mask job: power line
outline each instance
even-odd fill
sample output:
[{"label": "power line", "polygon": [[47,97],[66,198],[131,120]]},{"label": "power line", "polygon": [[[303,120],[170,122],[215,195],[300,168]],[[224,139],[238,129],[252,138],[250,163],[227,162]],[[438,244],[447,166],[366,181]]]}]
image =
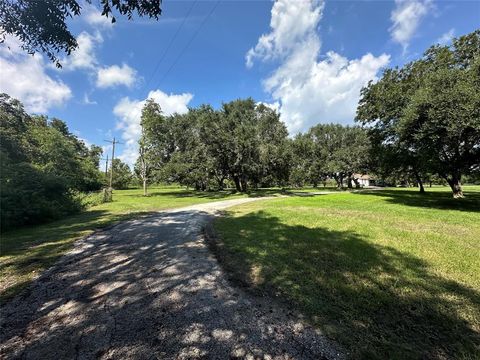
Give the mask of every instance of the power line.
[{"label": "power line", "polygon": [[209,13],[204,19],[196,31],[192,36],[189,41],[179,54],[167,71],[161,79],[157,82],[155,87],[158,87],[161,82],[165,79],[183,54],[191,44],[198,34],[206,22],[208,20],[215,10],[220,2],[220,0],[217,0],[217,1]]},{"label": "power line", "polygon": [[186,21],[190,15],[194,7],[198,0],[194,0],[196,1],[193,1],[191,6],[187,12],[186,16],[184,17],[182,22],[175,33],[173,37],[171,38],[169,43],[162,54],[157,63],[154,69],[154,70],[148,79],[146,84],[145,87],[148,92],[148,86],[156,73],[158,70],[160,65],[173,44],[184,25]]},{"label": "power line", "polygon": [[[194,7],[198,0],[193,0],[192,4],[188,10],[186,15],[183,19],[182,22],[178,28],[174,35],[171,39],[168,45],[157,62],[153,72],[147,80],[147,83],[143,86],[147,91],[148,93],[148,86],[152,80],[154,76],[158,70],[160,65],[173,44],[181,30],[186,22],[187,19],[190,15]],[[128,117],[132,114],[133,110],[132,108],[128,113],[126,117]]]},{"label": "power line", "polygon": [[[215,4],[192,36],[188,42],[181,51],[167,71],[163,76],[156,84],[154,88],[158,87],[168,75],[173,68],[181,57],[191,44],[219,4],[221,0],[217,0]],[[113,143],[112,160],[111,158],[112,170],[110,176],[110,187],[111,189],[113,170],[114,148],[115,143],[122,144],[118,142],[115,142],[115,137],[113,141],[104,140]],[[168,51],[186,20],[185,18],[167,47]],[[195,0],[188,12],[186,17],[188,17],[197,1]],[[157,64],[154,73],[156,72],[160,63],[164,56],[162,55],[161,59]],[[129,112],[126,117],[129,117],[133,111],[133,107]],[[151,76],[147,84],[150,82]]]}]

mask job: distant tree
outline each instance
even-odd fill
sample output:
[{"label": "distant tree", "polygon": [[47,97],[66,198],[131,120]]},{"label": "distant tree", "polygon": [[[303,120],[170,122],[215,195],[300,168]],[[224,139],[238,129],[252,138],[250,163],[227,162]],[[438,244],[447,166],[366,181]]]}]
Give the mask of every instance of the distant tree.
[{"label": "distant tree", "polygon": [[160,106],[152,99],[148,99],[142,110],[141,121],[141,136],[139,140],[139,156],[135,166],[135,170],[142,182],[144,196],[147,196],[147,189],[148,183],[151,179],[153,172],[155,161],[153,151],[153,143],[154,143],[152,135],[153,130],[158,122],[162,122],[163,118]]},{"label": "distant tree", "polygon": [[116,157],[113,161],[108,173],[109,175],[113,166],[113,171],[112,188],[119,190],[128,188],[132,181],[132,173],[128,165]]},{"label": "distant tree", "polygon": [[248,188],[248,180],[254,178],[258,173],[260,169],[259,156],[259,140],[257,136],[255,127],[256,123],[255,102],[252,98],[243,100],[241,99],[222,104],[221,118],[224,140],[224,147],[229,167],[229,175],[235,185],[237,191],[245,192]]},{"label": "distant tree", "polygon": [[[68,28],[67,19],[81,15],[81,2],[76,0],[0,0],[0,42],[4,42],[6,33],[16,37],[22,42],[22,48],[30,54],[41,52],[45,53],[50,60],[60,67],[62,67],[57,57],[58,52],[64,52],[68,55],[78,47],[78,43]],[[146,16],[157,19],[161,14],[161,0],[100,0],[102,11],[102,15],[111,18],[112,23],[116,22],[115,12],[130,19],[136,14],[140,16]],[[92,0],[84,0],[89,4]]]},{"label": "distant tree", "polygon": [[264,105],[256,105],[252,98],[223,104],[222,109],[217,111],[208,105],[202,105],[196,108],[192,108],[185,114],[174,114],[165,118],[157,116],[148,125],[144,125],[144,138],[151,146],[151,156],[156,166],[157,176],[166,181],[175,181],[199,190],[222,189],[227,179],[232,180],[237,190],[244,192],[251,186],[255,188],[260,185],[285,185],[289,179],[291,153],[285,125],[280,121],[279,114]]},{"label": "distant tree", "polygon": [[[357,115],[358,121],[374,129],[377,141],[390,147],[394,147],[397,151],[393,152],[395,156],[402,151],[408,153],[403,159],[410,159],[422,166],[422,171],[437,174],[447,181],[455,198],[463,197],[461,185],[461,177],[478,171],[480,167],[480,90],[480,29],[472,33],[453,40],[451,46],[433,46],[426,51],[423,57],[400,68],[386,70],[377,84],[372,82],[362,90]],[[405,162],[401,161],[398,166],[404,166]]]},{"label": "distant tree", "polygon": [[229,162],[230,157],[229,155],[230,149],[226,149],[225,142],[228,136],[224,127],[223,120],[221,112],[215,110],[210,106],[206,105],[202,105],[197,113],[199,116],[198,126],[199,130],[199,141],[202,141],[209,164],[208,168],[211,174],[210,178],[214,180],[218,189],[223,189],[225,185],[225,181],[228,179],[230,171]]},{"label": "distant tree", "polygon": [[328,177],[334,178],[337,183],[337,187],[342,188],[345,179],[347,179],[347,186],[352,188],[352,184],[356,179],[353,177],[354,173],[365,173],[367,169],[370,147],[370,142],[365,130],[357,126],[343,126],[339,124],[320,124],[313,127],[308,131],[307,136],[312,140],[311,163],[309,170],[309,175],[314,185]]},{"label": "distant tree", "polygon": [[255,108],[257,116],[256,128],[259,141],[259,158],[260,170],[258,174],[258,180],[263,186],[280,185],[285,186],[288,182],[290,174],[290,170],[292,157],[290,142],[288,139],[288,131],[285,125],[280,119],[280,114],[276,111],[262,104],[258,104]]}]

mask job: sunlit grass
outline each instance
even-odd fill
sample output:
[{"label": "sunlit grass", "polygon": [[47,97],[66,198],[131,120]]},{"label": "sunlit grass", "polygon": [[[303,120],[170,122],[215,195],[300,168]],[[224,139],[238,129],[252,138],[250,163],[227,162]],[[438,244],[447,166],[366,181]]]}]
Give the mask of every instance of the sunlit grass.
[{"label": "sunlit grass", "polygon": [[448,188],[434,187],[422,195],[413,189],[389,189],[367,193],[340,193],[310,197],[290,197],[246,204],[233,208],[227,217],[216,220],[215,226],[224,244],[222,255],[226,267],[236,277],[259,289],[279,293],[302,311],[327,334],[342,343],[350,352],[353,358],[405,359],[432,358],[479,358],[480,351],[480,187],[465,187],[466,200],[453,200]]}]

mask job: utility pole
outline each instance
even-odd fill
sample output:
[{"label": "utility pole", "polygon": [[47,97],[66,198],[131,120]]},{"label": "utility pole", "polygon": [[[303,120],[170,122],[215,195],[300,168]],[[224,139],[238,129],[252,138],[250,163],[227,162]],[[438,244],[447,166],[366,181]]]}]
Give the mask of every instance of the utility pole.
[{"label": "utility pole", "polygon": [[[109,182],[109,188],[112,189],[113,175],[113,168],[115,152],[115,145],[118,144],[122,144],[122,143],[116,140],[114,136],[113,140],[103,140],[112,144],[112,150],[111,165],[110,169],[111,167]],[[107,159],[107,167],[108,165],[108,157]]]},{"label": "utility pole", "polygon": [[108,171],[108,166],[109,160],[108,153],[106,158],[102,158],[99,160],[103,160],[106,161],[105,168],[105,179],[107,179]]},{"label": "utility pole", "polygon": [[112,152],[111,169],[109,183],[109,187],[112,188],[113,174],[114,170],[113,168],[114,162],[115,148],[116,140],[114,136],[112,143]]},{"label": "utility pole", "polygon": [[108,160],[109,162],[108,153],[106,158],[105,173],[105,179],[107,178],[108,172]]}]

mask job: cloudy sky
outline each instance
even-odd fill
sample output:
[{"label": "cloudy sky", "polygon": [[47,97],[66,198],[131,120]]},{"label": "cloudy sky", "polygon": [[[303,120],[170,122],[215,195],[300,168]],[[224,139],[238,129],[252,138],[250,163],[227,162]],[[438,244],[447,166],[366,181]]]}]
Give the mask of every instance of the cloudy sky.
[{"label": "cloudy sky", "polygon": [[81,17],[72,21],[70,25],[78,40],[79,48],[73,55],[62,60],[63,69],[57,69],[40,55],[30,56],[23,53],[14,38],[0,45],[0,91],[20,99],[30,112],[45,114],[65,120],[72,131],[88,143],[107,145],[103,140],[115,136],[123,142],[119,147],[120,157],[132,165],[136,157],[136,141],[139,135],[139,115],[144,100],[150,97],[159,102],[165,114],[186,112],[188,107],[208,103],[218,108],[222,102],[249,96],[278,108],[292,135],[320,122],[352,123],[361,87],[370,80],[375,80],[385,67],[401,65],[417,57],[432,43],[448,44],[453,37],[473,31],[480,23],[480,2],[472,1],[399,0],[393,1],[332,1],[310,0],[244,1],[174,1],[164,0],[163,15],[158,22],[149,19],[119,20],[113,25],[100,15],[95,6],[84,6]]}]

